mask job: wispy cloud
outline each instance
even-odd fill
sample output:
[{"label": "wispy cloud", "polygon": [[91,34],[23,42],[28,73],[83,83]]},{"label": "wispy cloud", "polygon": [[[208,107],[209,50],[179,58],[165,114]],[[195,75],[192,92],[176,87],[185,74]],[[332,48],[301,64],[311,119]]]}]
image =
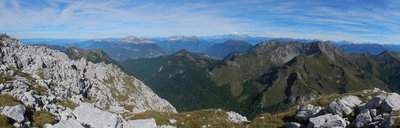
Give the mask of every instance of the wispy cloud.
[{"label": "wispy cloud", "polygon": [[396,1],[344,1],[339,0],[329,1],[320,0],[310,1],[283,0],[273,1],[258,0],[216,1],[177,1],[173,2],[157,1],[130,1],[126,0],[118,1],[66,1],[62,0],[50,1],[11,0],[0,2],[0,30],[21,38],[47,37],[60,38],[90,38],[119,37],[128,35],[149,36],[192,35],[203,36],[239,32],[259,33],[269,36],[278,37],[311,38],[330,40],[348,40],[360,42],[395,43],[400,43],[397,38],[400,32],[400,3]]}]

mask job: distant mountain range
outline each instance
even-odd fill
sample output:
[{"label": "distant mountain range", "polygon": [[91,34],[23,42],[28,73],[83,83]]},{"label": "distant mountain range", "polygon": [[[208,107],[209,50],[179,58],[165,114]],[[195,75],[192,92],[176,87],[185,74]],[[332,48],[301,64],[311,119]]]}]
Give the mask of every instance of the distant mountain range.
[{"label": "distant mountain range", "polygon": [[252,45],[244,41],[237,40],[233,40],[229,39],[230,40],[226,40],[224,43],[214,44],[205,51],[205,55],[206,54],[213,58],[218,59],[222,59],[228,55],[233,52],[244,52],[252,47]]},{"label": "distant mountain range", "polygon": [[379,54],[385,51],[400,51],[400,45],[391,45],[373,44],[348,44],[346,45],[338,46],[342,49],[347,52],[352,53],[369,53],[375,55]]},{"label": "distant mountain range", "polygon": [[212,45],[212,42],[199,38],[195,36],[171,36],[173,37],[169,37],[155,43],[165,50],[167,54],[171,54],[181,50],[185,50],[193,52],[202,53],[208,48]]},{"label": "distant mountain range", "polygon": [[76,46],[80,48],[87,49],[100,49],[102,50],[109,55],[109,56],[118,61],[122,61],[130,59],[141,58],[148,58],[160,56],[165,54],[163,50],[151,40],[149,39],[144,38],[140,38],[133,36],[127,36],[129,37],[119,38],[108,38],[104,39],[90,40],[77,44]]},{"label": "distant mountain range", "polygon": [[391,90],[400,92],[400,89],[397,84],[400,76],[400,57],[399,53],[393,52],[385,52],[378,55],[363,54],[357,53],[347,53],[328,42],[317,41],[309,43],[268,41],[259,44],[242,53],[233,54],[225,60],[213,60],[202,54],[196,54],[185,51],[181,51],[174,54],[155,58],[138,59],[126,61],[122,64],[126,72],[136,76],[141,79],[146,83],[158,94],[169,101],[180,111],[195,110],[201,108],[222,108],[239,112],[249,117],[253,117],[262,112],[275,112],[281,110],[285,110],[294,104],[317,98],[322,95],[345,93],[378,87],[387,90]]},{"label": "distant mountain range", "polygon": [[[29,44],[44,44],[53,46],[57,45],[65,47],[73,46],[84,49],[100,49],[102,50],[115,60],[122,62],[126,60],[140,58],[150,58],[157,57],[161,55],[172,54],[181,50],[186,50],[190,52],[209,54],[209,56],[217,59],[221,59],[233,52],[242,52],[248,50],[249,46],[258,44],[264,41],[273,41],[285,43],[291,42],[308,43],[314,42],[319,40],[305,39],[279,38],[272,38],[234,33],[234,34],[211,36],[206,37],[186,36],[174,36],[162,38],[142,38],[131,36],[120,38],[111,38],[87,40],[65,39],[23,39],[22,42]],[[368,53],[374,55],[376,55],[385,51],[400,51],[400,45],[371,44],[369,43],[355,43],[347,41],[332,41],[331,43],[349,53]],[[225,42],[230,40],[243,41],[251,45],[235,44],[225,44]]]}]

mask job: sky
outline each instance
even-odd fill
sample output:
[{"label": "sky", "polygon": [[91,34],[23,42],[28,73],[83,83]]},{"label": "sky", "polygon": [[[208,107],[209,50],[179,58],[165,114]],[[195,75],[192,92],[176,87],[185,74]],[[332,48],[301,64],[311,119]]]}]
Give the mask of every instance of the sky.
[{"label": "sky", "polygon": [[116,37],[121,37],[132,35],[143,37],[164,37],[176,35],[197,36],[207,36],[228,34],[237,32],[253,35],[271,37],[282,37],[308,39],[335,40],[344,40],[356,42],[362,42],[396,44],[400,44],[400,0],[394,0],[307,0],[230,0],[226,1],[220,0],[176,0],[137,0],[133,1],[125,0],[106,1],[96,0],[48,0],[0,0],[0,33],[6,33],[17,38],[65,38],[86,39]]}]

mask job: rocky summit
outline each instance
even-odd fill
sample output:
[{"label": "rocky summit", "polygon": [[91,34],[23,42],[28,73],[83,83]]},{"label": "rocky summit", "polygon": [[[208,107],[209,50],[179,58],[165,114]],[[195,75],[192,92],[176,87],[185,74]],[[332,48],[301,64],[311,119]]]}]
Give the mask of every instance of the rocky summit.
[{"label": "rocky summit", "polygon": [[384,128],[399,127],[400,121],[400,112],[398,108],[400,105],[399,98],[400,100],[400,95],[396,93],[388,93],[384,91],[380,91],[379,89],[367,90],[361,93],[356,93],[341,97],[334,100],[327,106],[315,106],[311,104],[307,104],[300,107],[300,108],[295,116],[295,122],[286,123],[286,127],[295,128],[307,127],[308,128],[321,128],[342,127],[361,128],[365,127]]},{"label": "rocky summit", "polygon": [[4,124],[4,127],[12,126],[17,127],[42,127],[44,126],[53,127],[123,127],[130,126],[130,121],[123,119],[122,114],[127,115],[142,112],[149,110],[163,112],[176,112],[175,108],[167,101],[157,96],[152,90],[139,80],[122,72],[116,65],[101,63],[93,63],[84,59],[74,60],[69,59],[67,55],[59,51],[50,49],[43,46],[29,46],[21,44],[18,40],[5,35],[0,35],[0,101],[1,121],[12,122],[9,124]]}]

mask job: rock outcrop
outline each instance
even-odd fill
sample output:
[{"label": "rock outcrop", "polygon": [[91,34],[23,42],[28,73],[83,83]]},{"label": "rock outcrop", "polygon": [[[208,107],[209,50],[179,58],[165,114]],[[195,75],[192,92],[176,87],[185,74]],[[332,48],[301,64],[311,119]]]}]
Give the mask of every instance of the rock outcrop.
[{"label": "rock outcrop", "polygon": [[328,128],[339,127],[344,128],[346,125],[345,120],[338,115],[337,115],[328,114],[319,116],[311,118],[310,118],[309,122],[310,122],[307,126],[307,128]]},{"label": "rock outcrop", "polygon": [[[395,124],[396,120],[400,120],[400,112],[398,108],[400,104],[398,101],[400,99],[398,93],[389,93],[382,91],[365,91],[357,96],[352,95],[344,96],[336,99],[331,102],[327,108],[320,110],[323,107],[316,106],[309,104],[303,105],[298,111],[294,118],[298,122],[291,122],[286,124],[286,127],[297,127],[306,126],[309,128],[317,128],[340,127],[354,127],[358,128],[369,127],[379,127],[390,128]],[[373,98],[369,97],[374,94],[377,94]],[[371,99],[366,101],[360,99],[367,99]],[[358,96],[362,96],[364,98],[358,97]]]},{"label": "rock outcrop", "polygon": [[20,122],[24,121],[25,117],[24,119],[24,114],[26,110],[24,106],[20,104],[19,105],[13,106],[7,106],[3,108],[1,114],[13,119],[14,120],[18,122]]},{"label": "rock outcrop", "polygon": [[228,117],[228,121],[235,123],[247,122],[248,121],[247,118],[235,112],[231,111],[229,112],[227,112]]},{"label": "rock outcrop", "polygon": [[360,105],[362,102],[359,97],[353,96],[346,96],[332,102],[329,106],[328,111],[329,111],[334,114],[337,114],[342,117],[345,116],[347,116],[352,113],[354,108]]},{"label": "rock outcrop", "polygon": [[323,108],[319,106],[316,106],[309,104],[302,106],[297,114],[296,113],[295,119],[296,119],[300,121],[306,121],[310,118],[318,114]]},{"label": "rock outcrop", "polygon": [[[13,106],[6,106],[2,109],[2,113],[25,126],[31,123],[21,123],[26,120],[23,115],[25,111],[24,105],[30,108],[34,112],[39,110],[51,113],[58,122],[53,127],[75,126],[79,122],[89,126],[100,127],[119,127],[122,122],[119,114],[132,114],[149,110],[164,112],[176,112],[175,108],[167,101],[157,96],[152,90],[139,80],[122,72],[116,65],[100,63],[95,64],[84,59],[74,60],[69,59],[67,55],[59,51],[49,49],[43,46],[29,46],[21,44],[18,40],[11,38],[6,35],[0,35],[0,74],[2,78],[0,81],[0,90],[1,94],[8,94],[20,101],[23,105]],[[91,114],[96,114],[97,118],[85,119]],[[97,109],[88,109],[89,106]],[[115,113],[111,115],[107,111]],[[74,106],[79,106],[74,110]],[[93,111],[97,113],[88,113]]]},{"label": "rock outcrop", "polygon": [[116,115],[109,112],[103,111],[97,108],[90,104],[86,103],[82,103],[81,105],[74,109],[73,114],[75,115],[77,120],[84,123],[94,127],[99,127],[110,128],[121,127],[122,123],[122,120]]}]

